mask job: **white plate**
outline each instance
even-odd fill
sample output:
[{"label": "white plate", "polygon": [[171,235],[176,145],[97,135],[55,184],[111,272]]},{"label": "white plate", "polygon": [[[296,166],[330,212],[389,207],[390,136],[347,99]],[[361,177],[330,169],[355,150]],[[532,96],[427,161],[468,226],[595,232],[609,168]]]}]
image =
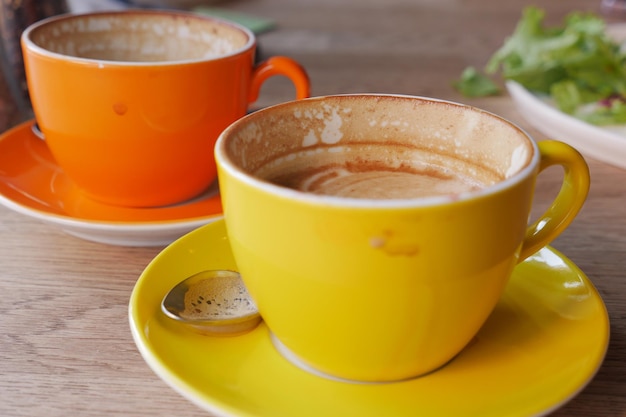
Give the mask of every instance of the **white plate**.
[{"label": "white plate", "polygon": [[[560,111],[549,97],[535,94],[527,90],[521,85],[512,81],[507,81],[506,86],[519,111],[528,122],[540,131],[552,139],[558,140],[569,144],[585,155],[621,168],[626,168],[626,125],[595,126]],[[615,24],[607,26],[607,33],[618,42],[624,42],[626,38],[626,24]]]},{"label": "white plate", "polygon": [[506,86],[519,111],[528,122],[551,139],[558,140],[569,144],[577,149],[586,156],[626,169],[626,125],[605,126],[601,127],[592,125],[558,110],[548,97],[543,97],[532,93],[516,82],[507,81]]}]

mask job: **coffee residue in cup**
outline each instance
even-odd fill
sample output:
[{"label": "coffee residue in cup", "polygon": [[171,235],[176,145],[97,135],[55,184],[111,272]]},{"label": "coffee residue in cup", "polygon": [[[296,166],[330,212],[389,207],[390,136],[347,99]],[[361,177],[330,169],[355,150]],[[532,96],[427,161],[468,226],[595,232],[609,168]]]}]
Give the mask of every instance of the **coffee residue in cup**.
[{"label": "coffee residue in cup", "polygon": [[419,198],[437,196],[453,196],[482,189],[501,180],[498,174],[472,161],[465,161],[452,155],[448,156],[427,150],[392,144],[368,144],[311,147],[303,151],[290,153],[275,159],[258,169],[254,174],[276,185],[310,193],[348,198],[391,199]]}]

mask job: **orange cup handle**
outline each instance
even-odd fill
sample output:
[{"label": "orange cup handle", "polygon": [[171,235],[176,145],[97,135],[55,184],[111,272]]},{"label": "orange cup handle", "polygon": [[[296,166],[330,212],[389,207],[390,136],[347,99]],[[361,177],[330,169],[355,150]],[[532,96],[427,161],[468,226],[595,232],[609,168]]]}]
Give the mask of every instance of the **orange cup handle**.
[{"label": "orange cup handle", "polygon": [[256,66],[252,74],[251,87],[249,97],[249,103],[255,102],[258,98],[262,84],[266,80],[270,77],[277,75],[282,75],[288,77],[294,84],[296,91],[296,99],[300,99],[310,97],[310,80],[304,68],[297,62],[290,58],[280,56],[272,57]]},{"label": "orange cup handle", "polygon": [[541,154],[541,159],[539,167],[540,172],[551,166],[560,165],[564,168],[564,175],[561,189],[549,208],[533,224],[528,227],[521,251],[519,261],[522,261],[547,245],[567,228],[583,206],[590,187],[590,178],[589,169],[582,155],[572,147],[564,143],[550,140],[537,143]]}]

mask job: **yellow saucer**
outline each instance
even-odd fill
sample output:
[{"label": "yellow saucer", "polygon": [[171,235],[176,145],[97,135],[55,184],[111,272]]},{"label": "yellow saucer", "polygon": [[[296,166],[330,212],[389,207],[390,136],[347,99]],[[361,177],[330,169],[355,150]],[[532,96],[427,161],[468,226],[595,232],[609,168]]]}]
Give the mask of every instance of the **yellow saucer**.
[{"label": "yellow saucer", "polygon": [[221,220],[193,231],[170,245],[150,263],[137,282],[130,299],[129,314],[132,333],[139,350],[153,371],[178,392],[201,407],[221,416],[276,417],[349,417],[411,416],[458,417],[514,417],[543,415],[559,407],[578,393],[593,377],[604,359],[609,337],[609,320],[603,301],[587,277],[568,259],[552,248],[546,248],[517,267],[501,301],[473,342],[447,366],[429,375],[408,381],[378,385],[345,383],[313,375],[288,362],[274,348],[267,328],[263,323],[251,333],[231,338],[202,336],[187,330],[162,316],[159,303],[168,290],[185,277],[205,269],[234,269],[235,265],[229,247],[224,224]]}]

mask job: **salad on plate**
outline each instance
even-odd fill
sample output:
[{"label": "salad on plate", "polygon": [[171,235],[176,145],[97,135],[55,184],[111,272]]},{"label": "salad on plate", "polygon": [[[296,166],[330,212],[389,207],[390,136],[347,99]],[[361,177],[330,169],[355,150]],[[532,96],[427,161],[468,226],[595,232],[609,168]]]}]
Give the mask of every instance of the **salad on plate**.
[{"label": "salad on plate", "polygon": [[514,31],[488,61],[483,71],[479,71],[472,67],[466,69],[454,86],[463,94],[470,97],[498,94],[501,90],[490,77],[498,73],[506,80],[515,82],[534,94],[548,97],[560,111],[591,124],[600,126],[626,123],[626,51],[622,45],[608,34],[606,24],[602,18],[592,13],[573,12],[566,17],[562,25],[548,27],[544,24],[545,12],[537,7],[532,6],[525,9]]}]

